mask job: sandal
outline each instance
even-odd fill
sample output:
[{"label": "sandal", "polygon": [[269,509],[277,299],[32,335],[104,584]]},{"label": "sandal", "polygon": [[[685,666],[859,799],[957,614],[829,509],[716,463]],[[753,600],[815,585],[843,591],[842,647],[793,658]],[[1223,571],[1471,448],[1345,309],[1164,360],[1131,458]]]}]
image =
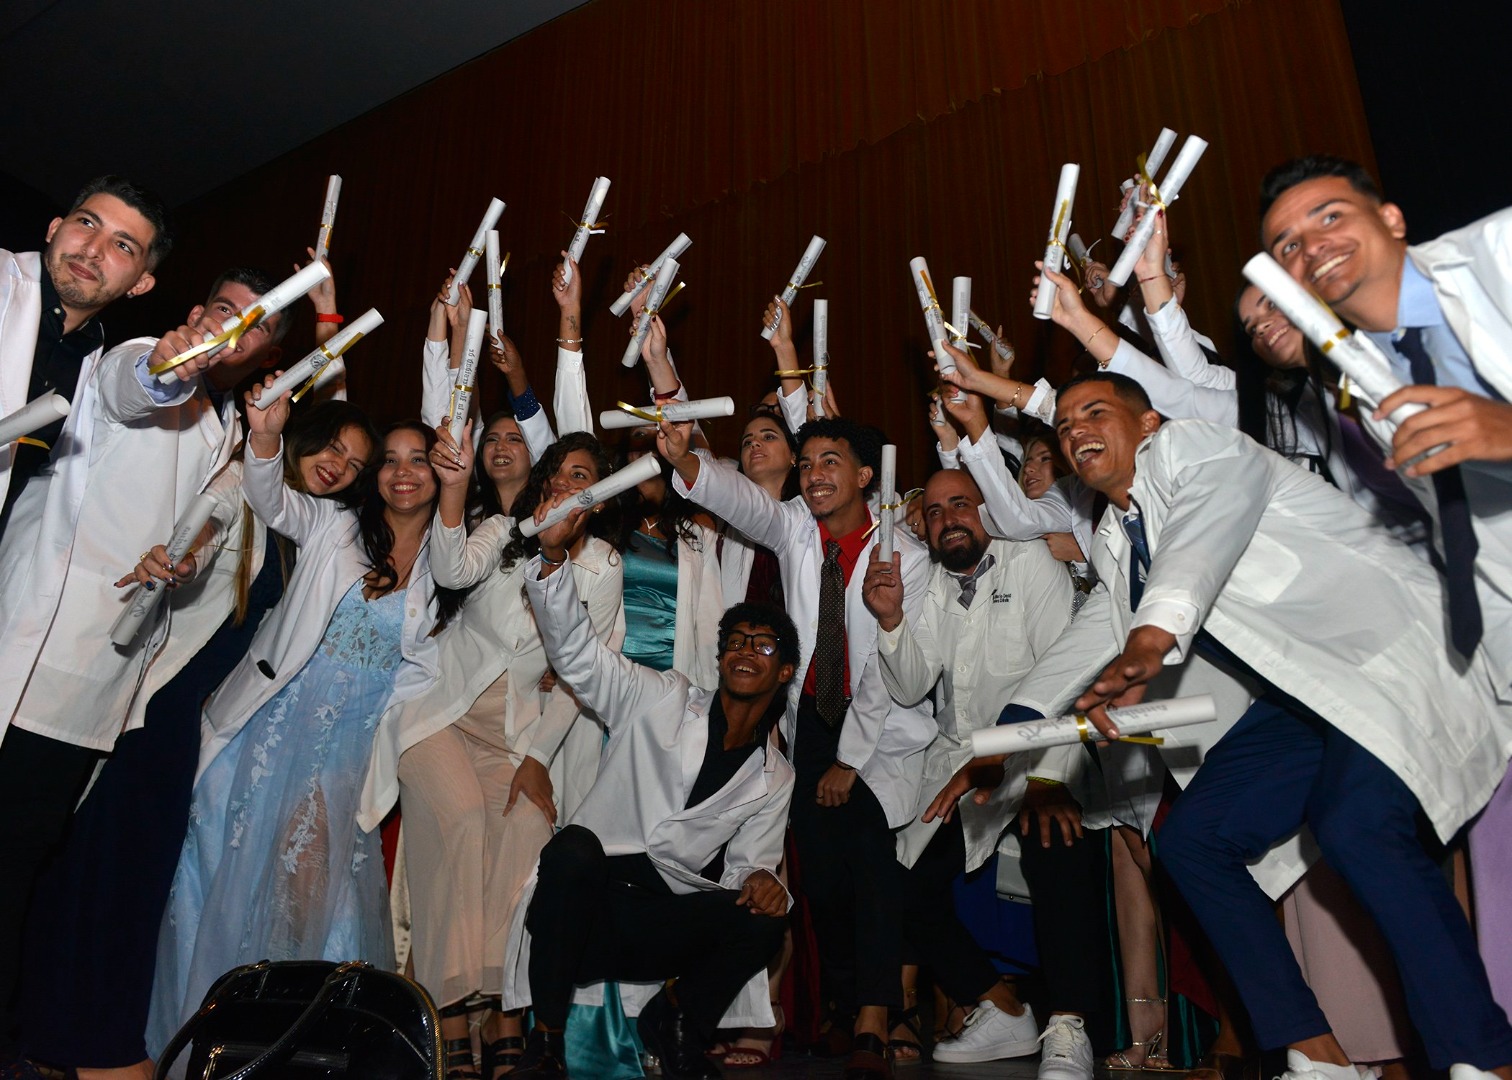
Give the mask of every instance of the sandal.
[{"label": "sandal", "polygon": [[505,1069],[512,1072],[523,1058],[525,1047],[525,1039],[523,1035],[501,1037],[491,1042],[484,1043],[482,1049],[482,1076],[487,1080],[493,1080],[499,1069]]},{"label": "sandal", "polygon": [[854,1034],[852,1050],[845,1063],[841,1080],[892,1080],[891,1052],[887,1043],[881,1038],[870,1032]]},{"label": "sandal", "polygon": [[483,1080],[482,1076],[474,1067],[471,1038],[464,1037],[444,1041],[445,1080]]},{"label": "sandal", "polygon": [[[1105,1065],[1111,1071],[1139,1071],[1162,1072],[1177,1071],[1168,1060],[1165,1044],[1165,1032],[1163,1027],[1144,1040],[1133,1040],[1125,1050],[1114,1053],[1105,1059]],[[1164,1011],[1166,998],[1136,998],[1125,999],[1128,1004],[1157,1005]],[[1129,1052],[1140,1047],[1141,1059],[1137,1064],[1130,1059]]]},{"label": "sandal", "polygon": [[[887,1043],[894,1065],[910,1065],[922,1061],[923,1050],[921,1039],[921,1022],[918,1005],[915,1004],[903,1010],[890,1010],[888,1018],[890,1036]],[[900,1028],[906,1034],[901,1037],[897,1034]]]},{"label": "sandal", "polygon": [[[728,1048],[722,1057],[722,1064],[727,1069],[749,1069],[762,1067],[781,1059],[781,1039],[785,1029],[785,1015],[780,1002],[772,1001],[771,1005],[776,1022],[773,1027],[764,1029],[746,1029]],[[741,1045],[744,1043],[754,1043],[759,1045]]]}]

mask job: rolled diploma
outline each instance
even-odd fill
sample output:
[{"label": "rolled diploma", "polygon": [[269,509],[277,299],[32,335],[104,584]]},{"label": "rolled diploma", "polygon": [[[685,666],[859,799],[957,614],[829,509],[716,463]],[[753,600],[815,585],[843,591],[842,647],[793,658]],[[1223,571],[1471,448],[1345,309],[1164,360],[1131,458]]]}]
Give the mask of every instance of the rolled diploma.
[{"label": "rolled diploma", "polygon": [[384,319],[377,309],[370,308],[322,346],[308,354],[276,378],[271,386],[264,389],[253,405],[260,410],[266,410],[286,391],[296,390],[328,365],[334,366],[337,358],[361,338],[384,323]]},{"label": "rolled diploma", "polygon": [[[219,329],[222,333],[231,330],[246,312],[259,307],[264,311],[261,317],[264,321],[305,295],[314,287],[331,276],[329,268],[317,259],[265,293],[241,312],[224,321]],[[165,386],[177,384],[178,378],[170,371],[166,371],[157,377],[159,382]],[[226,347],[222,344],[208,351],[207,356],[214,356]]]},{"label": "rolled diploma", "polygon": [[654,454],[646,454],[602,480],[583,490],[550,511],[539,525],[532,518],[521,521],[518,526],[523,537],[533,537],[542,530],[562,522],[576,509],[590,509],[660,474],[660,458]]},{"label": "rolled diploma", "polygon": [[477,261],[481,255],[487,232],[495,228],[506,204],[497,198],[491,198],[490,202],[481,222],[457,267],[448,293],[447,304],[453,306],[458,302],[461,285],[468,283]]},{"label": "rolled diploma", "polygon": [[[970,737],[973,756],[980,757],[1017,752],[1104,738],[1089,721],[1075,713],[1062,716],[1002,725],[973,731]],[[1161,701],[1147,702],[1123,708],[1108,708],[1107,714],[1122,736],[1143,734],[1155,730],[1183,726],[1216,720],[1217,708],[1212,696],[1207,694]]]},{"label": "rolled diploma", "polygon": [[473,310],[470,314],[465,340],[463,353],[452,398],[448,429],[454,440],[460,443],[475,390],[479,356],[482,350],[487,317],[486,311]]},{"label": "rolled diploma", "polygon": [[343,359],[339,357],[322,368],[312,387],[312,391],[318,391],[336,380],[345,376],[347,370]]},{"label": "rolled diploma", "polygon": [[342,182],[341,175],[331,175],[329,178],[315,251],[317,260],[328,258],[330,243],[330,239],[334,224]]},{"label": "rolled diploma", "polygon": [[[166,546],[170,566],[176,566],[188,555],[195,541],[212,515],[216,502],[210,493],[200,493],[180,517]],[[127,647],[134,641],[143,623],[161,601],[168,590],[159,582],[159,587],[150,591],[139,585],[128,604],[111,628],[111,641],[118,646]]]},{"label": "rolled diploma", "polygon": [[[1209,144],[1195,134],[1188,137],[1176,159],[1158,186],[1161,200],[1168,205],[1173,202]],[[1108,276],[1109,280],[1119,287],[1125,285],[1138,259],[1147,245],[1156,224],[1156,214],[1145,213]]]},{"label": "rolled diploma", "polygon": [[[956,332],[951,335],[950,343],[956,348],[963,351],[967,350],[967,335],[969,327],[971,296],[971,277],[953,277],[952,290],[952,316],[950,324]],[[955,402],[965,401],[965,391],[958,388],[952,393],[951,400]],[[947,361],[950,370],[954,371],[956,366],[953,361]],[[942,372],[947,369],[942,366]]]},{"label": "rolled diploma", "polygon": [[[1043,262],[1045,270],[1059,272],[1064,269],[1065,243],[1070,230],[1075,192],[1079,177],[1079,164],[1066,162],[1061,168]],[[1046,277],[1042,275],[1033,310],[1034,317],[1043,320],[1051,319],[1057,286]]]},{"label": "rolled diploma", "polygon": [[642,280],[635,286],[626,292],[611,305],[611,313],[621,317],[629,308],[635,297],[648,287],[649,283],[667,259],[679,259],[681,255],[691,244],[691,239],[684,233],[680,233],[677,237],[648,267]]},{"label": "rolled diploma", "polygon": [[999,338],[990,328],[987,323],[973,311],[968,313],[968,318],[972,326],[982,338],[1002,359],[1011,363],[1015,355],[1013,349]]},{"label": "rolled diploma", "polygon": [[70,415],[71,403],[53,391],[49,391],[24,405],[14,412],[0,419],[0,448]]},{"label": "rolled diploma", "polygon": [[[1292,277],[1269,254],[1261,252],[1244,264],[1243,274],[1315,345],[1352,381],[1355,394],[1373,408],[1394,391],[1405,385],[1372,341],[1357,332],[1350,333],[1328,306]],[[1415,402],[1399,407],[1388,419],[1396,426],[1427,407]]]},{"label": "rolled diploma", "polygon": [[497,230],[488,230],[485,239],[485,273],[487,285],[488,301],[487,307],[489,322],[488,327],[490,335],[502,335],[502,303],[501,270],[499,251],[499,235]]},{"label": "rolled diploma", "polygon": [[[800,261],[789,281],[780,294],[782,301],[790,307],[796,299],[798,291],[812,271],[826,244],[824,237],[812,236]],[[775,327],[764,327],[761,336],[769,341],[775,332]]]},{"label": "rolled diploma", "polygon": [[[1153,148],[1146,157],[1145,174],[1151,177],[1155,177],[1174,143],[1177,135],[1173,130],[1163,127]],[[1122,241],[1137,211],[1139,203],[1137,193],[1124,207],[1114,225],[1111,235],[1116,239]],[[1138,187],[1137,181],[1127,181],[1129,187]]]},{"label": "rolled diploma", "polygon": [[622,358],[622,364],[626,367],[634,367],[639,358],[642,345],[649,331],[651,317],[659,311],[681,266],[676,259],[670,258],[665,260],[657,275],[646,304],[638,319],[635,332]]},{"label": "rolled diploma", "polygon": [[[670,402],[660,406],[661,417],[669,422],[683,422],[733,416],[735,405],[732,397],[718,397],[681,402]],[[602,411],[599,416],[600,426],[607,430],[652,426],[652,422],[620,409]],[[657,405],[642,406],[641,411],[654,415],[657,411]]]},{"label": "rolled diploma", "polygon": [[931,344],[941,355],[941,370],[953,370],[954,365],[939,347],[940,343],[948,340],[943,317],[932,284],[925,258],[917,257],[910,261],[910,267],[918,296],[924,315]]},{"label": "rolled diploma", "polygon": [[580,261],[590,234],[592,224],[596,223],[611,184],[608,178],[600,176],[595,179],[582,216],[568,246],[568,253],[570,260],[564,267],[564,285],[572,281],[572,270],[571,263]]},{"label": "rolled diploma", "polygon": [[879,496],[878,559],[890,563],[893,555],[894,527],[895,510],[892,505],[896,500],[896,444],[885,444],[881,450]]},{"label": "rolled diploma", "polygon": [[827,325],[828,321],[827,300],[817,298],[814,302],[813,360],[811,404],[815,417],[826,417],[824,399],[827,386],[828,353],[827,348]]},{"label": "rolled diploma", "polygon": [[1067,245],[1073,258],[1079,266],[1084,266],[1089,260],[1089,250],[1080,236],[1076,232],[1071,232],[1067,240]]}]

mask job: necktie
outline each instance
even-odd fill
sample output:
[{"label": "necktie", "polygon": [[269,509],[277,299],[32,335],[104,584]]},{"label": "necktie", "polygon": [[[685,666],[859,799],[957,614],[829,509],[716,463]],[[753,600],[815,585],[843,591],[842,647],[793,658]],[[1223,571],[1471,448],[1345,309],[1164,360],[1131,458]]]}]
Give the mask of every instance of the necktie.
[{"label": "necktie", "polygon": [[825,558],[822,566],[818,618],[818,634],[814,654],[815,676],[815,706],[820,718],[831,728],[839,727],[846,710],[844,675],[846,640],[844,621],[844,573],[839,560],[841,547],[834,539],[825,542]]},{"label": "necktie", "polygon": [[[1480,640],[1482,629],[1482,619],[1474,578],[1474,568],[1478,549],[1462,475],[1458,465],[1431,475],[1438,504],[1452,644],[1462,656],[1471,656]],[[1422,328],[1409,327],[1396,344],[1397,351],[1409,361],[1414,382],[1420,385],[1436,385],[1436,378],[1432,361],[1422,342]]]},{"label": "necktie", "polygon": [[995,563],[995,556],[988,552],[979,562],[976,568],[970,574],[954,575],[960,585],[959,602],[962,607],[969,610],[971,606],[980,581]]},{"label": "necktie", "polygon": [[1141,516],[1122,518],[1122,525],[1131,546],[1131,554],[1129,572],[1131,609],[1137,611],[1144,589],[1144,579],[1151,562],[1146,535]]}]

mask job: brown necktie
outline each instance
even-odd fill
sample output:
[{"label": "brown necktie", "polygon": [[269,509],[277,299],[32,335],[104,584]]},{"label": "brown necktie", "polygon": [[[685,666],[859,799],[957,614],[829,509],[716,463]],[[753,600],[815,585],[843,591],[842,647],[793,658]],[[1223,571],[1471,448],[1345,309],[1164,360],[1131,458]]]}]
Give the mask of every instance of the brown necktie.
[{"label": "brown necktie", "polygon": [[825,559],[822,566],[818,616],[818,634],[814,653],[816,710],[820,718],[831,728],[837,727],[843,719],[846,709],[844,677],[846,640],[844,621],[844,573],[839,561],[841,548],[838,542],[830,540],[825,542]]}]

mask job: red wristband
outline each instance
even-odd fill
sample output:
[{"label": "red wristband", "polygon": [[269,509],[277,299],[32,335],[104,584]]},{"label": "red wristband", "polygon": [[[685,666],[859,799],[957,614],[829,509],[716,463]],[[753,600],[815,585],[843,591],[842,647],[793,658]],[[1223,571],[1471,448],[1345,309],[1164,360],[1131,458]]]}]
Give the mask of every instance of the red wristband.
[{"label": "red wristband", "polygon": [[671,391],[665,393],[653,391],[653,398],[658,404],[668,402],[676,398],[682,389],[681,383]]},{"label": "red wristband", "polygon": [[339,324],[344,322],[344,317],[336,313],[317,313],[316,318],[316,323],[324,323]]}]

